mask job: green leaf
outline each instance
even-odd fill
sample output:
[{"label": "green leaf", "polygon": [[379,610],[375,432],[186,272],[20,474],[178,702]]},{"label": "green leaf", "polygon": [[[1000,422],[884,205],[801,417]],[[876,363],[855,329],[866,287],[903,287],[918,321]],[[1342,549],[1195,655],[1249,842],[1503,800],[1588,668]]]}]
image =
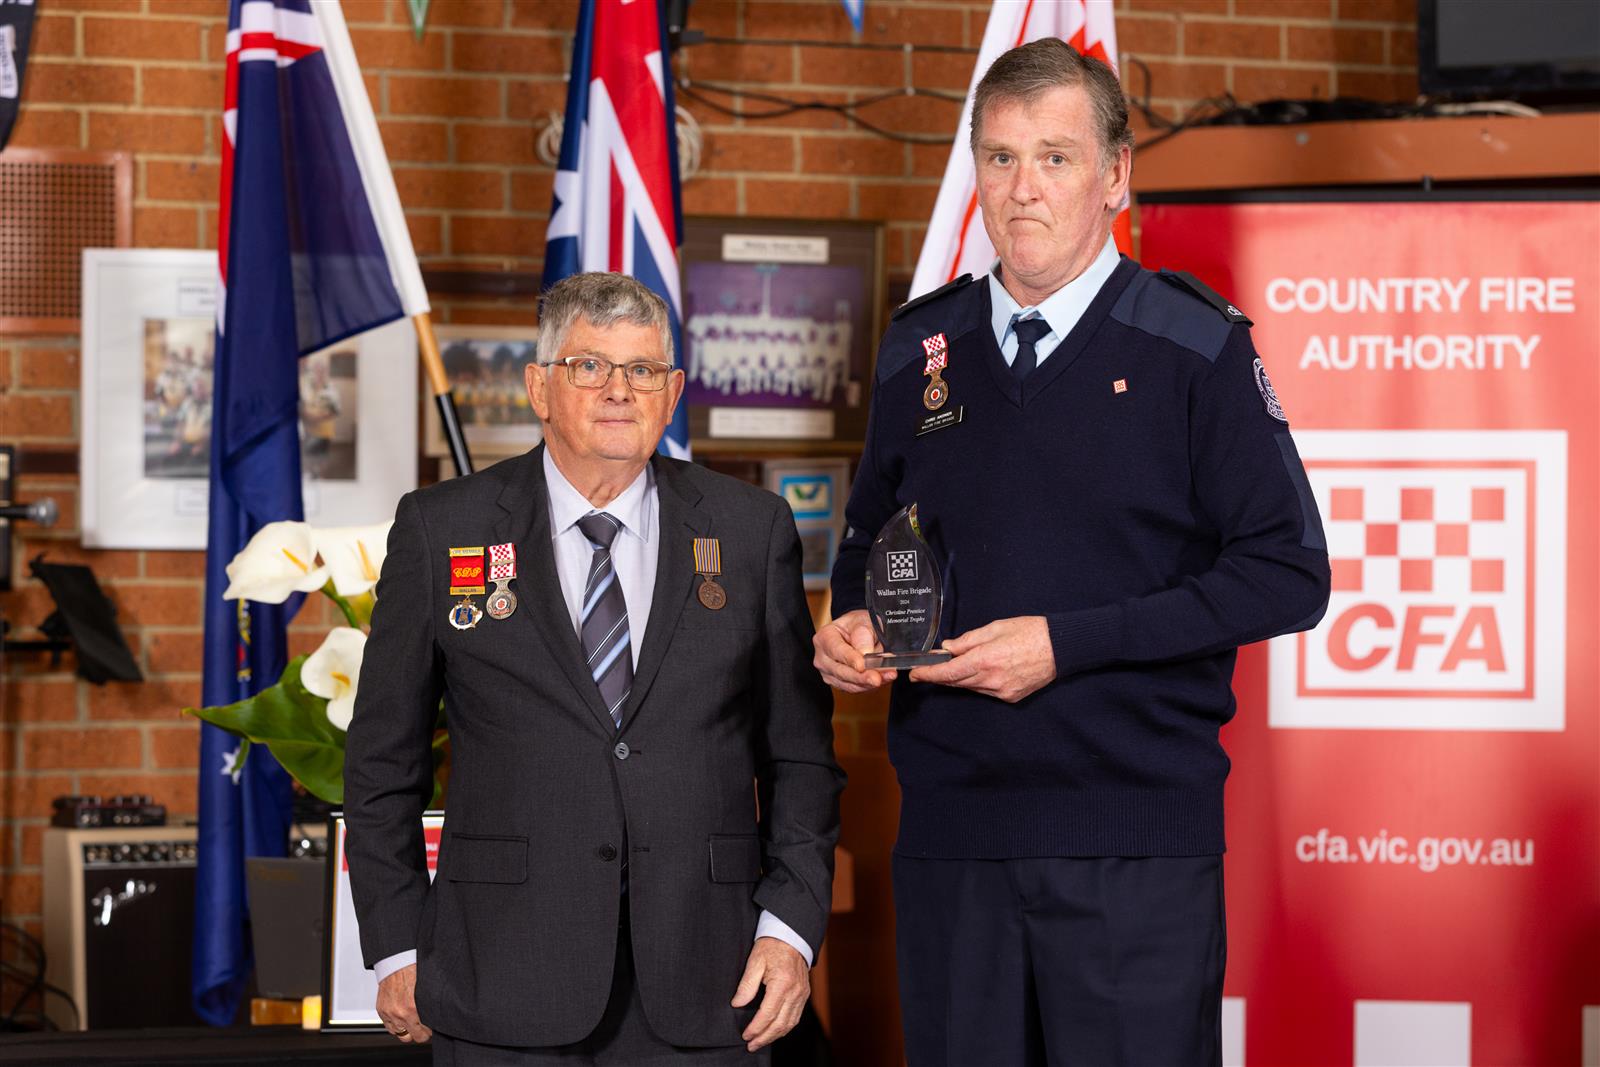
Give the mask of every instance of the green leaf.
[{"label": "green leaf", "polygon": [[326,718],[327,700],[307,691],[299,679],[305,656],[290,661],[278,683],[238,703],[219,707],[184,709],[186,714],[202,719],[255,743],[265,744],[290,774],[316,796],[331,803],[342,803],[345,735]]},{"label": "green leaf", "polygon": [[420,41],[422,37],[430,0],[407,0],[416,39]]}]

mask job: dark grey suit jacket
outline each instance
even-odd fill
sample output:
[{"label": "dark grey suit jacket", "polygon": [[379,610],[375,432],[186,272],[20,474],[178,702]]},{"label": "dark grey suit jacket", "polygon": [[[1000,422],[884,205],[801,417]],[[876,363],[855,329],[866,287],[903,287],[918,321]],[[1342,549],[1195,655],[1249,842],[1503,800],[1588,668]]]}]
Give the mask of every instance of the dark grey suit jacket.
[{"label": "dark grey suit jacket", "polygon": [[[478,473],[408,494],[397,507],[346,753],[345,796],[352,891],[367,965],[406,949],[418,950],[417,1005],[422,1021],[451,1035],[489,1044],[549,1046],[582,1040],[599,1023],[610,989],[618,928],[623,846],[628,846],[628,900],[640,997],[652,1030],[674,1045],[734,1045],[753,1012],[728,1006],[750,951],[760,909],[769,910],[819,950],[828,916],[842,774],[832,755],[831,695],[810,664],[812,627],[802,587],[798,538],[790,510],[774,495],[693,465],[655,457],[661,549],[652,606],[619,735],[588,675],[555,570],[541,448]],[[506,543],[517,547],[519,608],[509,617],[459,632],[448,623],[449,548]],[[420,818],[432,790],[431,731],[441,694],[448,712],[451,763],[446,820],[435,882],[427,881]],[[697,599],[691,540],[698,536],[719,538],[727,606],[711,611]]]}]

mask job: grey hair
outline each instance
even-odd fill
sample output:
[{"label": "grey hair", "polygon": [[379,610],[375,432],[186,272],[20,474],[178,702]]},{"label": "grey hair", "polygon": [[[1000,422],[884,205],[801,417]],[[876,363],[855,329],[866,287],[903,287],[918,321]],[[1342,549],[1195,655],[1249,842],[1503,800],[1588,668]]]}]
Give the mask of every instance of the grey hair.
[{"label": "grey hair", "polygon": [[585,272],[566,277],[545,291],[541,299],[538,335],[538,353],[541,360],[555,359],[571,328],[580,318],[601,330],[622,323],[656,328],[666,363],[674,363],[674,348],[669,309],[662,299],[639,281],[625,274],[609,272]]},{"label": "grey hair", "polygon": [[989,108],[1000,101],[1017,101],[1028,105],[1054,88],[1082,86],[1089,96],[1098,128],[1102,172],[1114,163],[1123,147],[1133,148],[1135,138],[1129,126],[1127,102],[1115,72],[1104,62],[1083,55],[1059,38],[1041,38],[1007,51],[996,59],[974,90],[970,145],[975,156],[979,150],[984,115]]}]

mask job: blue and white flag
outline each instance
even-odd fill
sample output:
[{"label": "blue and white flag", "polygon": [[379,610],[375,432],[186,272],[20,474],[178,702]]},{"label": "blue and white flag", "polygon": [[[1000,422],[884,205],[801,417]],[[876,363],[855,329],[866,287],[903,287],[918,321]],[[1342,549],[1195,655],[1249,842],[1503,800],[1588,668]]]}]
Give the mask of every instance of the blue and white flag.
[{"label": "blue and white flag", "polygon": [[[629,274],[663,298],[670,308],[675,351],[682,357],[680,280],[676,256],[682,231],[674,98],[664,13],[657,3],[619,3],[582,0],[574,43],[568,98],[546,247],[543,283],[547,288],[570,274],[588,271],[615,271]],[[689,458],[686,405],[680,403],[658,449],[677,458]]]},{"label": "blue and white flag", "polygon": [[[226,566],[257,530],[271,521],[302,519],[299,427],[299,357],[397,318],[428,311],[425,290],[338,2],[327,0],[231,0],[227,40],[219,247],[220,280],[213,392],[204,649],[203,702],[212,706],[233,703],[277,682],[287,660],[287,626],[302,598],[275,605],[223,600]],[[232,1023],[251,967],[243,873],[246,855],[283,855],[289,830],[290,778],[264,748],[253,749],[239,772],[239,739],[208,724],[202,726],[199,796],[200,818],[192,997],[197,1015],[216,1026]]]},{"label": "blue and white flag", "polygon": [[840,0],[851,22],[856,33],[862,33],[864,20],[864,6],[865,0]]}]

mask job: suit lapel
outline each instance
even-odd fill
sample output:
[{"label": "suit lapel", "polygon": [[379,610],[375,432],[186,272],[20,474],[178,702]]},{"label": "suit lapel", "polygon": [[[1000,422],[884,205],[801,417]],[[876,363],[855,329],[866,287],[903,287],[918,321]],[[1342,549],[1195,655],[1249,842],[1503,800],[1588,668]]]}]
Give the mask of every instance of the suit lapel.
[{"label": "suit lapel", "polygon": [[651,607],[630,695],[623,714],[622,731],[628,730],[660,669],[695,579],[692,549],[693,538],[711,530],[710,516],[697,507],[702,496],[682,475],[673,463],[657,455],[651,461],[656,483],[659,524],[659,552]]},{"label": "suit lapel", "polygon": [[508,620],[533,627],[573,687],[576,694],[608,736],[616,731],[587,667],[579,640],[568,614],[554,560],[548,492],[543,471],[544,445],[525,455],[520,469],[508,480],[498,502],[504,513],[493,528],[497,541],[512,541],[517,545],[519,610]]}]

